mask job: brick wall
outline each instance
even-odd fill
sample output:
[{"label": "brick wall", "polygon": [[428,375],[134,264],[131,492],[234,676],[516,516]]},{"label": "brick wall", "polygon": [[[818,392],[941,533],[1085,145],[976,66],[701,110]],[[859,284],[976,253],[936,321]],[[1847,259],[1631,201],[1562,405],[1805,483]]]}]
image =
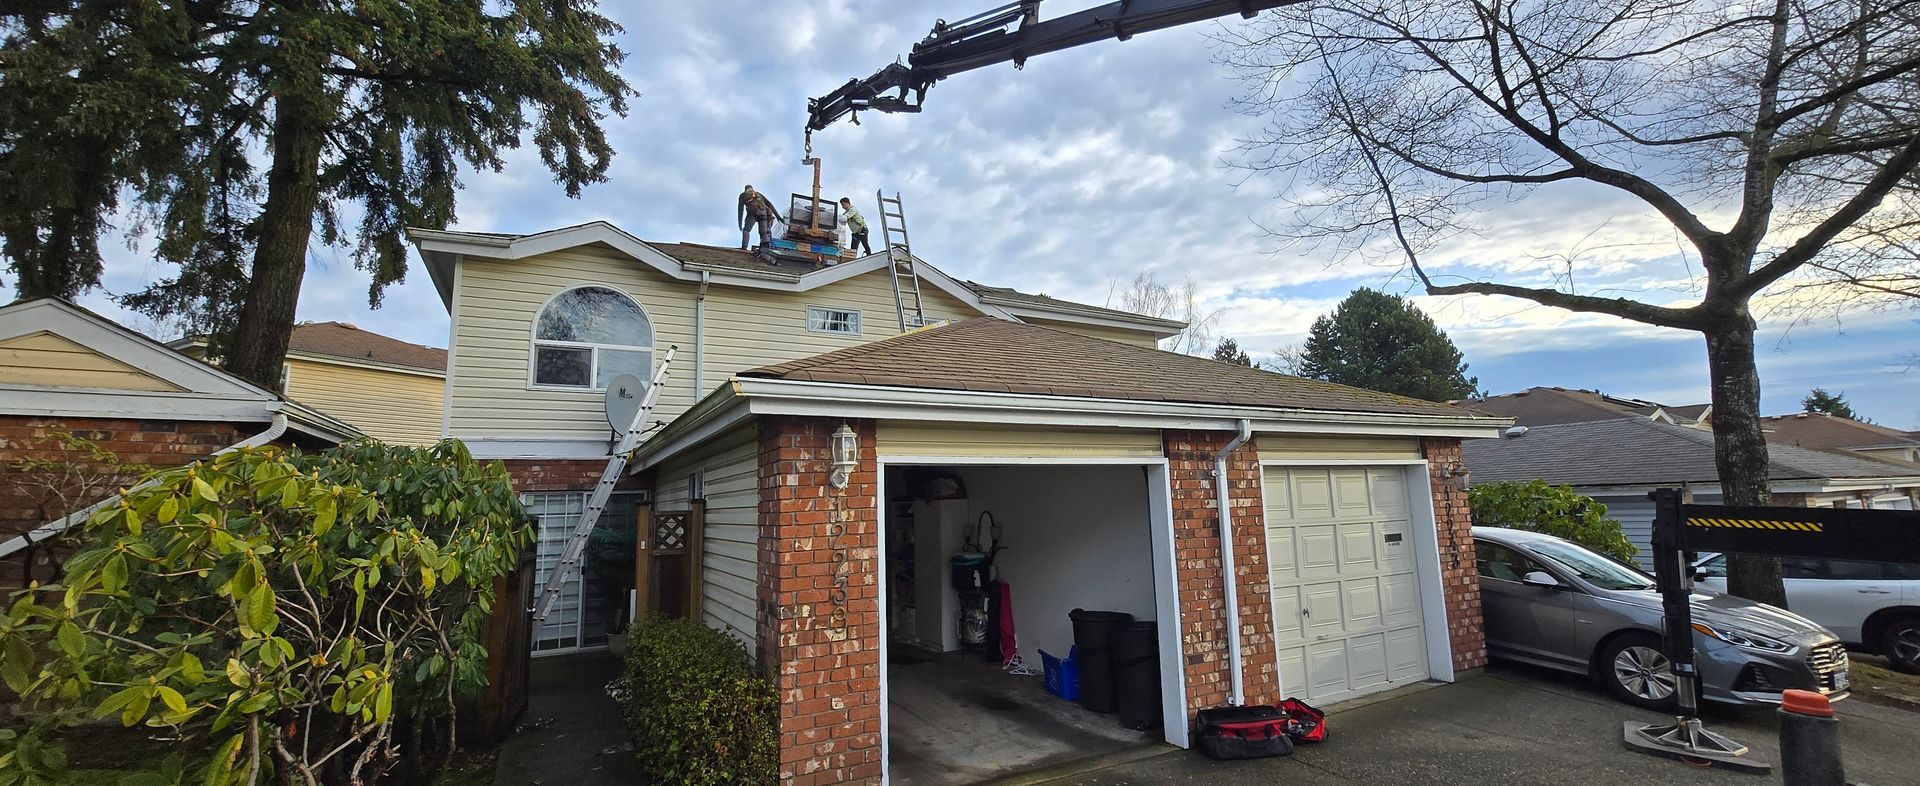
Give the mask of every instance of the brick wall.
[{"label": "brick wall", "polygon": [[1463,469],[1459,439],[1422,438],[1421,449],[1428,461],[1436,524],[1453,665],[1456,671],[1479,668],[1487,664],[1479,587],[1471,529],[1471,516],[1463,477],[1446,477],[1454,468]]},{"label": "brick wall", "polygon": [[[1162,436],[1169,465],[1177,579],[1180,587],[1181,631],[1189,709],[1195,710],[1224,704],[1231,696],[1225,605],[1221,573],[1213,457],[1234,435],[1215,431],[1165,431]],[[1226,481],[1232,518],[1241,631],[1244,697],[1247,703],[1272,703],[1279,700],[1276,652],[1273,640],[1270,592],[1257,440],[1250,440],[1229,456]]]},{"label": "brick wall", "polygon": [[503,460],[517,492],[522,493],[546,491],[580,491],[591,490],[607,466],[608,459],[507,459]]},{"label": "brick wall", "polygon": [[872,421],[845,421],[861,435],[861,462],[845,489],[833,489],[828,482],[831,457],[830,436],[844,421],[821,418],[771,417],[761,421],[757,642],[761,664],[776,681],[780,698],[780,781],[794,784],[877,783],[881,772],[879,656],[883,626],[877,600],[879,571],[874,428]]},{"label": "brick wall", "polygon": [[[161,468],[180,466],[213,453],[263,429],[265,424],[237,424],[218,422],[39,417],[0,415],[0,542],[93,503],[133,479],[127,478],[84,499],[65,500],[49,489],[48,484],[67,485],[59,473],[22,471],[18,463],[29,460],[64,462],[74,466],[80,478],[104,478],[106,464],[93,459],[84,451],[65,448],[51,436],[62,430],[94,442],[117,455],[119,461]],[[17,556],[0,563],[0,586],[21,586],[30,579],[50,580],[56,566],[44,550],[36,554],[31,571]]]}]

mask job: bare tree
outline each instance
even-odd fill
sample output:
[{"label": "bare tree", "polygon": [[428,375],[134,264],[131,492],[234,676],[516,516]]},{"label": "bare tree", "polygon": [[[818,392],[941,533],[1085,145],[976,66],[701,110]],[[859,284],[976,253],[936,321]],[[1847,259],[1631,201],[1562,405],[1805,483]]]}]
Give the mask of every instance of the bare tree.
[{"label": "bare tree", "polygon": [[[1249,81],[1241,108],[1270,120],[1264,132],[1242,149],[1241,166],[1297,177],[1288,194],[1300,206],[1277,232],[1291,239],[1330,245],[1337,256],[1396,260],[1434,295],[1497,295],[1701,333],[1708,349],[1718,471],[1727,504],[1767,503],[1767,448],[1759,425],[1752,306],[1755,296],[1825,266],[1869,273],[1882,265],[1909,272],[1920,210],[1920,0],[1454,0],[1318,0],[1283,9],[1225,37],[1224,58]],[[1613,298],[1518,276],[1505,282],[1452,275],[1423,263],[1423,253],[1509,215],[1499,203],[1547,191],[1576,198],[1604,190],[1626,195],[1671,226],[1686,250],[1670,278],[1695,278],[1697,303]],[[1784,602],[1776,560],[1755,557],[1730,564],[1731,591],[1761,601]]]},{"label": "bare tree", "polygon": [[1278,347],[1273,350],[1272,357],[1261,364],[1264,369],[1293,376],[1308,376],[1304,344],[1291,344]]},{"label": "bare tree", "polygon": [[1141,271],[1123,286],[1117,278],[1112,281],[1107,306],[1153,317],[1184,321],[1187,325],[1179,333],[1161,341],[1161,349],[1184,354],[1200,354],[1211,350],[1214,328],[1225,312],[1224,308],[1207,311],[1201,301],[1196,282],[1189,276],[1174,284],[1164,284],[1150,271]]}]

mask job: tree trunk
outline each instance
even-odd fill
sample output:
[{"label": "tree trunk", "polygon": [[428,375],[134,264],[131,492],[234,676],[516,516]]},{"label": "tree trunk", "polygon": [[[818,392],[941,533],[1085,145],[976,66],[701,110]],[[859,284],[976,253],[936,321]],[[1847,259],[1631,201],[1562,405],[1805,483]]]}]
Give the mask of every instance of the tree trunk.
[{"label": "tree trunk", "polygon": [[281,371],[288,349],[318,197],[318,166],[327,118],[321,101],[310,96],[278,97],[271,144],[272,162],[268,177],[267,198],[261,218],[247,294],[227,349],[225,369],[266,389],[278,391],[282,388]]},{"label": "tree trunk", "polygon": [[[1743,304],[1712,322],[1704,331],[1708,349],[1715,456],[1724,504],[1756,506],[1769,504],[1768,453],[1759,413],[1760,388],[1754,352],[1755,322]],[[1758,555],[1729,554],[1727,564],[1729,593],[1783,608],[1787,607],[1778,558]]]}]

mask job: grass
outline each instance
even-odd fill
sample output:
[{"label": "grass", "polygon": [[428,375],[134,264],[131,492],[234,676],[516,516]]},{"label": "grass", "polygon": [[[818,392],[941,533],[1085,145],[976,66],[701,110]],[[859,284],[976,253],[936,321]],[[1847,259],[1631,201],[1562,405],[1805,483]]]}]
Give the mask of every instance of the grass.
[{"label": "grass", "polygon": [[1920,710],[1920,675],[1907,674],[1889,669],[1883,658],[1855,654],[1851,663],[1851,676],[1853,683],[1853,696],[1864,701],[1912,710]]}]

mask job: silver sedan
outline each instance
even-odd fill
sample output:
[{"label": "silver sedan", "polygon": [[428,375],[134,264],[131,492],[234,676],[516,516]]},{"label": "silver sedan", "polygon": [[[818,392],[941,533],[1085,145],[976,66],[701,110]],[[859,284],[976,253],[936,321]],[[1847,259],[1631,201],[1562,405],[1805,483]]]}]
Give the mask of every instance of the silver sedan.
[{"label": "silver sedan", "polygon": [[[1668,710],[1674,704],[1675,682],[1661,643],[1663,612],[1652,578],[1637,569],[1560,538],[1518,529],[1473,528],[1489,656],[1590,675],[1619,699],[1645,707]],[[1848,655],[1836,637],[1825,628],[1788,611],[1730,596],[1695,592],[1692,603],[1695,654],[1703,698],[1733,704],[1778,704],[1783,688],[1814,689],[1836,700],[1849,694],[1850,682]]]}]

